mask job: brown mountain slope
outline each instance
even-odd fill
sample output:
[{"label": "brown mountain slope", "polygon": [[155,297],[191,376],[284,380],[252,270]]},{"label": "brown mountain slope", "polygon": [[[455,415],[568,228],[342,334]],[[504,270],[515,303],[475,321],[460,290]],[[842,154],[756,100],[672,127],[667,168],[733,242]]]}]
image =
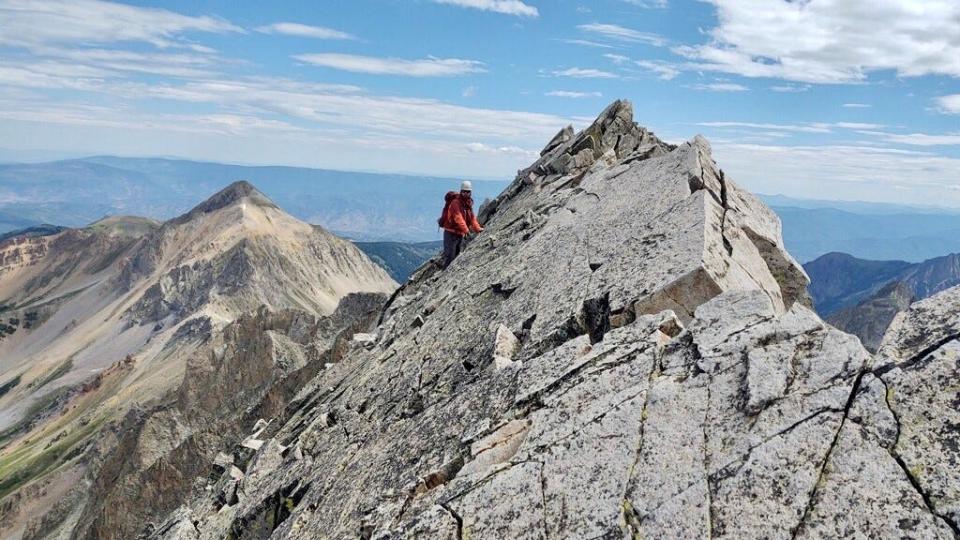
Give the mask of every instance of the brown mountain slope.
[{"label": "brown mountain slope", "polygon": [[[181,384],[187,359],[209,337],[242,315],[263,307],[275,311],[294,309],[312,316],[331,315],[342,297],[354,292],[390,293],[397,284],[350,243],[289,216],[247,182],[236,182],[182,216],[160,225],[132,218],[105,219],[86,228],[46,237],[9,240],[0,246],[0,315],[8,326],[0,343],[0,463],[0,499],[40,477],[46,481],[72,470],[102,427],[124,415],[131,405],[153,403]],[[1,517],[17,516],[25,507],[6,498],[0,508]],[[64,486],[43,488],[52,493]]]}]

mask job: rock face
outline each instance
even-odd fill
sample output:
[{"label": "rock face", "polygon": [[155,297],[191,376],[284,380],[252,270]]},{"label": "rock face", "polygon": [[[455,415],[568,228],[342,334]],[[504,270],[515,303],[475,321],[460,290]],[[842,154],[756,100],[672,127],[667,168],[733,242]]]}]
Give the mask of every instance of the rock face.
[{"label": "rock face", "polygon": [[862,377],[844,425],[835,442],[835,449],[823,470],[822,479],[807,520],[807,530],[818,536],[828,537],[841,536],[855,531],[867,537],[960,538],[960,407],[957,382],[960,378],[960,288],[953,288],[917,303],[897,316],[887,333],[871,367]]},{"label": "rock face", "polygon": [[[768,209],[726,177],[711,159],[709,145],[701,137],[674,148],[633,123],[629,103],[616,102],[582,133],[563,130],[505,192],[479,212],[486,228],[445,272],[428,262],[395,294],[382,313],[375,342],[366,337],[302,389],[280,421],[272,422],[257,438],[264,441],[232,500],[225,502],[215,478],[185,497],[182,506],[147,532],[151,538],[617,538],[800,538],[862,535],[868,537],[952,537],[956,520],[945,520],[957,484],[939,460],[932,467],[929,492],[916,490],[917,480],[891,453],[898,431],[880,382],[897,370],[877,367],[856,338],[828,326],[807,306],[805,273],[782,248],[778,221]],[[901,444],[932,435],[921,421],[915,434],[900,436]],[[933,503],[934,485],[944,495],[941,507]],[[930,391],[918,388],[917,401]]]},{"label": "rock face", "polygon": [[[17,236],[0,244],[0,536],[43,537],[47,532],[70,530],[90,494],[112,501],[110,494],[97,487],[99,468],[125,456],[128,433],[144,432],[162,442],[131,458],[133,464],[108,465],[114,471],[139,470],[154,462],[174,463],[183,438],[198,431],[196,415],[171,413],[169,405],[180,388],[204,379],[195,373],[197,354],[209,354],[209,341],[222,338],[230,324],[265,307],[271,313],[297,313],[296,320],[332,316],[343,298],[355,292],[392,293],[397,284],[350,243],[289,216],[247,182],[236,182],[184,215],[162,224],[140,218],[118,217],[103,219],[83,229],[70,229],[43,236]],[[237,400],[221,404],[229,410],[243,411],[282,379],[275,376],[323,353],[322,349],[289,358],[265,345],[258,350],[267,356],[254,359],[270,365],[243,378],[237,371],[217,372],[221,378],[194,389],[188,402],[199,411],[200,396],[213,390]],[[91,508],[84,516],[84,526],[97,531],[99,515]],[[161,474],[167,483],[160,493],[175,497],[177,484]],[[134,519],[150,515],[115,502]],[[348,329],[354,319],[340,313],[336,324]],[[270,405],[279,411],[287,401],[279,397]],[[156,512],[169,510],[159,503],[170,500],[158,495]],[[207,462],[203,452],[195,454],[197,467]],[[277,332],[265,321],[261,332]],[[166,405],[162,416],[153,408]]]}]

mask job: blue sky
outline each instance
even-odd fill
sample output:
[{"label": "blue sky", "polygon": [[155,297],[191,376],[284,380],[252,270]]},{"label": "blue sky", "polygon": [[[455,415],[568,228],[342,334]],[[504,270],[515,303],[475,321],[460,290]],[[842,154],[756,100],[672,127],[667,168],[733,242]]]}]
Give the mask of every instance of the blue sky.
[{"label": "blue sky", "polygon": [[731,178],[755,191],[805,197],[960,206],[960,1],[947,0],[382,0],[258,2],[186,1],[113,3],[94,0],[0,0],[0,148],[6,158],[97,154],[174,156],[205,160],[507,179],[534,159],[544,143],[565,124],[583,127],[612,100],[625,97],[634,103],[635,119],[669,141],[681,142],[700,132],[712,141],[715,157]]}]

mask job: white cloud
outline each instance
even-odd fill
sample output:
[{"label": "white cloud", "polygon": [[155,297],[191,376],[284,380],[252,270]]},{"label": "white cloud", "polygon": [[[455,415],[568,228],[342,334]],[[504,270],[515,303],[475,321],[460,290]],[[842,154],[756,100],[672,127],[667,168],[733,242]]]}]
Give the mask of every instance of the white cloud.
[{"label": "white cloud", "polygon": [[424,59],[414,60],[332,53],[296,54],[294,58],[309,64],[358,73],[395,75],[419,77],[431,77],[452,76],[484,72],[483,62],[453,58],[446,59],[431,57]]},{"label": "white cloud", "polygon": [[658,8],[660,9],[668,7],[668,0],[621,0],[624,2],[636,6],[643,8],[650,9]]},{"label": "white cloud", "polygon": [[[108,81],[87,85],[84,89],[111,97],[164,99],[181,102],[213,104],[225,114],[283,121],[292,126],[307,126],[311,129],[331,129],[369,135],[391,135],[418,139],[441,138],[445,140],[485,140],[516,144],[522,141],[543,142],[563,126],[571,123],[583,124],[590,120],[535,113],[465,107],[436,100],[372,95],[357,87],[306,83],[276,78],[245,78],[236,80],[212,79],[154,85]],[[23,100],[3,103],[1,108],[11,114],[20,110],[26,119],[37,111],[47,110],[46,121],[56,122],[57,111],[68,111],[73,123],[96,122],[98,118],[86,109],[72,110],[54,101]],[[7,85],[15,77],[34,85],[41,83],[50,88],[69,88],[75,82],[72,78],[37,77],[35,73],[6,73],[0,65],[0,85]],[[143,120],[127,116],[130,112],[107,107],[96,111],[100,118],[107,118],[119,125],[129,122],[131,126],[143,125]]]},{"label": "white cloud", "polygon": [[540,154],[536,151],[523,149],[517,146],[507,146],[495,147],[482,143],[475,142],[464,145],[469,152],[474,153],[501,154],[518,156],[522,156],[530,158],[535,158]]},{"label": "white cloud", "polygon": [[691,59],[696,69],[739,74],[748,77],[769,77],[809,83],[851,83],[865,80],[870,72],[893,69],[901,76],[909,77],[936,74],[960,77],[960,3],[955,0],[885,0],[816,0],[798,1],[770,0],[759,9],[755,0],[706,0],[717,8],[719,26],[710,31],[711,41],[705,45],[676,47],[674,51]]},{"label": "white cloud", "polygon": [[314,26],[291,22],[280,22],[256,28],[258,32],[269,34],[277,34],[318,39],[345,40],[356,39],[352,34],[341,31],[324,27]]},{"label": "white cloud", "polygon": [[588,40],[576,39],[564,39],[563,42],[570,44],[580,45],[585,46],[597,48],[603,48],[610,49],[614,48],[612,45],[600,43]]},{"label": "white cloud", "polygon": [[785,132],[808,133],[824,134],[832,133],[834,129],[861,130],[880,129],[885,126],[879,124],[842,122],[827,123],[823,122],[813,122],[801,124],[784,124],[726,121],[715,121],[713,122],[700,122],[695,125],[707,127],[767,130]]},{"label": "white cloud", "polygon": [[602,97],[602,93],[598,92],[583,92],[569,91],[555,90],[544,93],[546,94],[543,95],[551,97],[574,98]]},{"label": "white cloud", "polygon": [[469,8],[511,15],[527,17],[539,17],[538,9],[519,0],[432,0],[436,3],[452,5]]},{"label": "white cloud", "polygon": [[189,32],[206,32],[215,33],[242,32],[242,29],[222,19],[208,16],[188,16],[158,8],[146,8],[96,0],[0,0],[0,44],[27,48],[33,50],[41,49],[48,46],[134,42],[148,43],[160,48],[192,46],[181,37]]},{"label": "white cloud", "polygon": [[640,60],[633,61],[637,66],[650,71],[656,74],[661,80],[671,80],[680,74],[681,72],[675,65],[662,61]]},{"label": "white cloud", "polygon": [[689,85],[688,87],[696,90],[718,92],[742,92],[747,91],[750,89],[740,84],[725,82],[717,82],[715,83],[705,83]]},{"label": "white cloud", "polygon": [[477,94],[478,88],[472,85],[464,88],[461,93],[462,97],[466,98],[473,97]]},{"label": "white cloud", "polygon": [[881,124],[869,123],[847,122],[833,122],[835,123],[823,124],[814,124],[817,125],[825,125],[829,127],[833,127],[851,130],[866,130],[881,129],[886,126]]},{"label": "white cloud", "polygon": [[575,67],[566,69],[553,71],[553,75],[561,77],[580,78],[618,78],[615,74],[606,71],[590,68],[580,68]]},{"label": "white cloud", "polygon": [[842,104],[843,109],[844,108],[868,108],[872,107],[871,105],[862,103],[846,103]]},{"label": "white cloud", "polygon": [[604,54],[603,56],[608,59],[612,61],[615,65],[621,65],[629,61],[631,59],[627,56],[616,54]]},{"label": "white cloud", "polygon": [[809,85],[791,85],[775,85],[770,87],[770,90],[777,92],[784,93],[800,93],[808,91],[812,87]]},{"label": "white cloud", "polygon": [[938,97],[936,101],[941,111],[951,114],[960,114],[960,94],[953,95],[950,95]]},{"label": "white cloud", "polygon": [[644,43],[656,46],[663,46],[667,43],[662,37],[652,33],[642,32],[614,24],[592,23],[576,26],[580,30],[606,38],[618,41]]},{"label": "white cloud", "polygon": [[960,134],[942,134],[934,135],[923,133],[899,134],[871,131],[861,131],[861,133],[869,135],[876,136],[889,143],[899,144],[911,146],[920,146],[924,147],[939,146],[956,146],[960,145]]},{"label": "white cloud", "polygon": [[[71,49],[59,51],[55,53],[61,59],[74,61],[104,69],[123,72],[146,73],[179,77],[207,77],[212,75],[215,56],[190,53],[144,53],[122,50],[100,49]],[[54,54],[51,50],[47,54]]]}]

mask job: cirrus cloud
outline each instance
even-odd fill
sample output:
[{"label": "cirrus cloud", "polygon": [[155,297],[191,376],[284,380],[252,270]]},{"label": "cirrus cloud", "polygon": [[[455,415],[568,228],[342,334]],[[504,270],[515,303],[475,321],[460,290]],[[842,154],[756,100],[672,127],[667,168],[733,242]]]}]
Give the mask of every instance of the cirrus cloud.
[{"label": "cirrus cloud", "polygon": [[614,24],[594,23],[577,25],[578,29],[598,36],[617,41],[636,43],[644,43],[655,46],[665,46],[666,40],[657,34],[642,32]]},{"label": "cirrus cloud", "polygon": [[562,90],[555,90],[544,93],[544,95],[550,97],[573,98],[573,99],[595,97],[602,97],[602,93],[594,91],[590,92],[564,91]]},{"label": "cirrus cloud", "polygon": [[161,48],[172,47],[193,47],[190,43],[182,39],[182,35],[191,32],[223,33],[244,31],[240,28],[223,19],[209,16],[189,16],[159,8],[147,8],[96,0],[1,0],[0,5],[0,44],[22,47],[33,50],[45,47],[69,44],[96,44],[122,42],[144,42]]},{"label": "cirrus cloud", "polygon": [[606,71],[590,68],[582,68],[575,67],[562,70],[556,70],[552,72],[554,76],[574,78],[593,78],[604,79],[617,78],[617,75]]},{"label": "cirrus cloud", "polygon": [[432,57],[414,60],[385,57],[378,57],[333,53],[319,53],[317,54],[302,54],[292,57],[308,64],[357,73],[392,75],[419,77],[436,77],[461,75],[486,71],[482,62],[471,60],[452,58],[447,59]]},{"label": "cirrus cloud", "polygon": [[343,40],[350,40],[356,38],[351,34],[341,31],[324,27],[314,26],[291,22],[280,22],[256,28],[257,32],[268,34],[279,34],[298,37],[302,37],[320,39]]},{"label": "cirrus cloud", "polygon": [[538,9],[519,0],[434,0],[435,3],[452,5],[480,10],[525,17],[538,17],[539,13]]}]

